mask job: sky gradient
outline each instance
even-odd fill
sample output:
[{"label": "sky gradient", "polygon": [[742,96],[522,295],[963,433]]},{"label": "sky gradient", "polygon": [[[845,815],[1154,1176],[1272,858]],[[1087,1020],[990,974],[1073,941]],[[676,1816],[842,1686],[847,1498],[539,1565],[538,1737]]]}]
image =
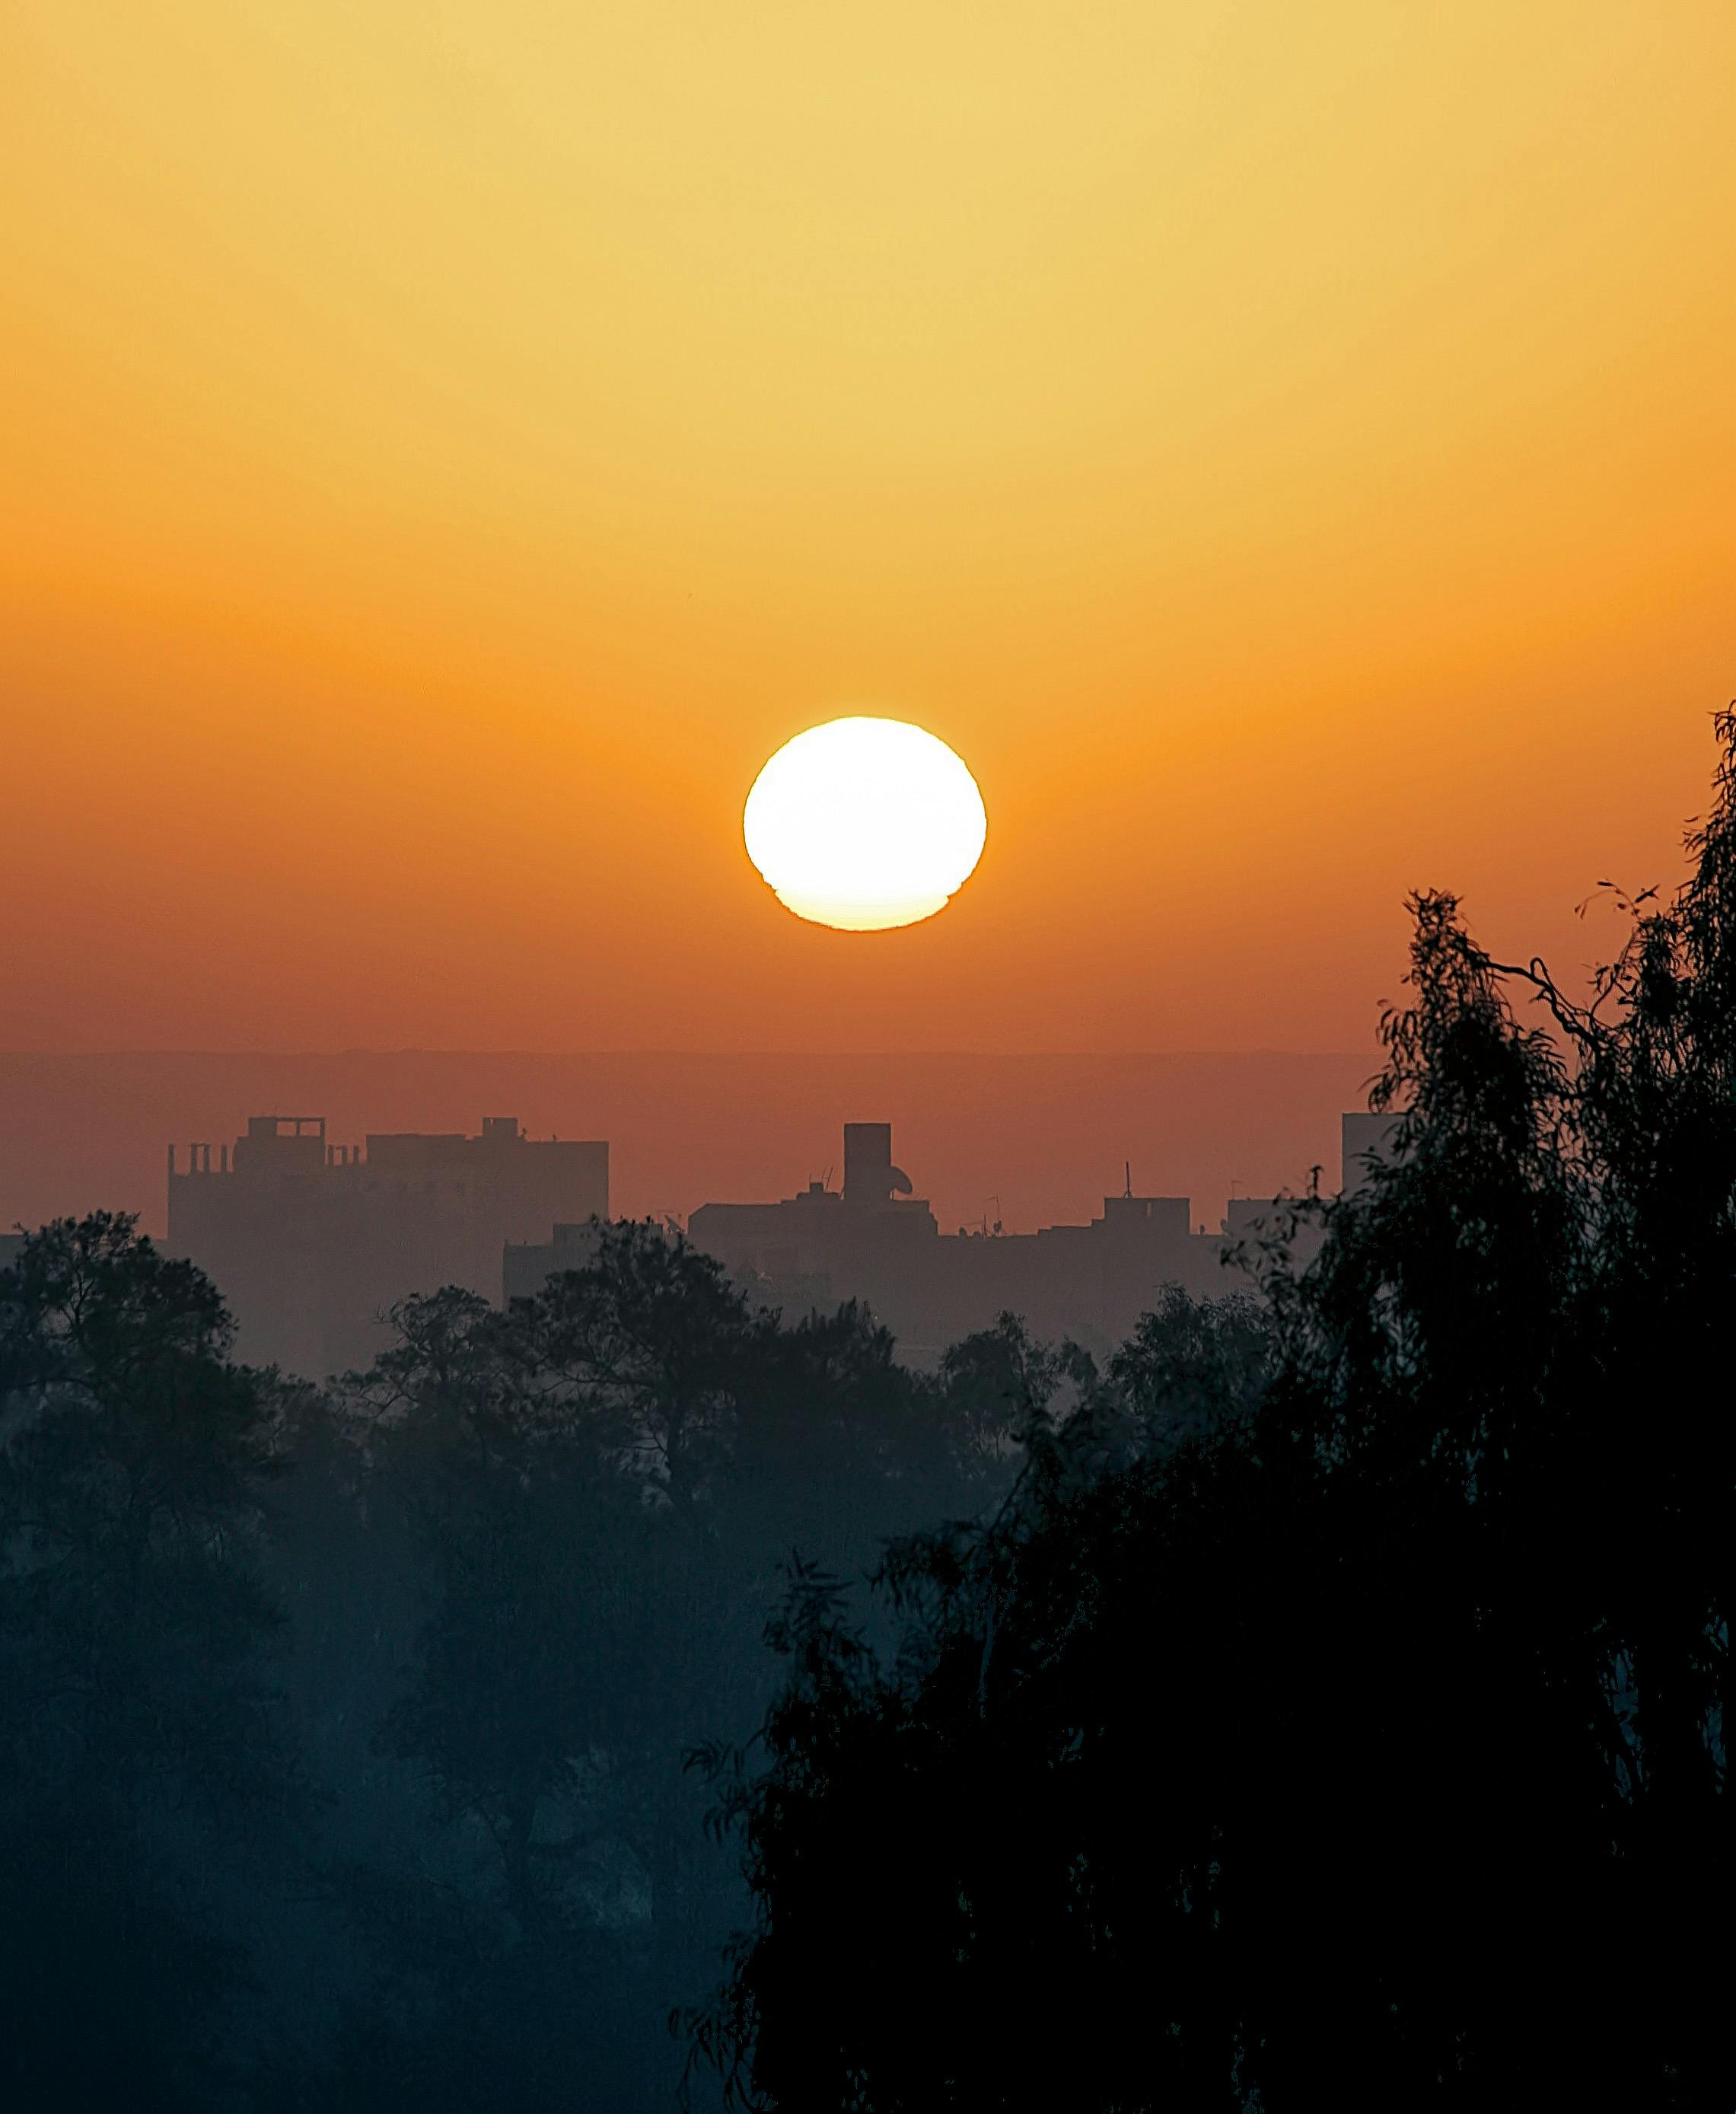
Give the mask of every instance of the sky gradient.
[{"label": "sky gradient", "polygon": [[[1598,880],[1666,881],[1712,758],[1707,715],[1734,689],[1736,8],[1708,4],[1017,6],[570,5],[13,0],[0,25],[0,887],[9,908],[0,1048],[1362,1050],[1400,971],[1407,889],[1456,885],[1492,944],[1580,961],[1615,936],[1572,910]],[[804,725],[853,709],[917,720],[966,758],[988,803],[989,845],[978,874],[930,925],[868,936],[805,926],[779,908],[742,850],[741,803],[766,757]]]}]

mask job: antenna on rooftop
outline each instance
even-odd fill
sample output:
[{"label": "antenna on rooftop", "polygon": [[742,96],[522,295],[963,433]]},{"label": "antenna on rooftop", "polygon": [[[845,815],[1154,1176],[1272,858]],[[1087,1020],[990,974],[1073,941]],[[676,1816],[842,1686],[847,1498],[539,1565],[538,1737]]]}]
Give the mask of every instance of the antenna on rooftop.
[{"label": "antenna on rooftop", "polygon": [[1124,1197],[1131,1198],[1132,1195],[1131,1176],[1131,1160],[1124,1160],[1124,1174],[1125,1181]]}]

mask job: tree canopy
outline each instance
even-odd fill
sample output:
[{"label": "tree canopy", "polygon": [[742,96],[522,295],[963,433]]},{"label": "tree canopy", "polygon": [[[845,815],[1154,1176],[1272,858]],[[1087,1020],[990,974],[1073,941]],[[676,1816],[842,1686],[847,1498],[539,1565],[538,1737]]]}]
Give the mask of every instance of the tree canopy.
[{"label": "tree canopy", "polygon": [[1263,1260],[1264,1316],[1240,1342],[1220,1317],[1153,1320],[1067,1421],[1035,1420],[1017,1489],[997,1514],[908,1540],[879,1573],[901,1630],[894,1651],[877,1650],[825,1580],[802,1576],[772,1636],[788,1677],[763,1727],[763,1765],[726,1783],[721,1816],[739,1825],[756,1913],[696,2044],[745,2103],[800,2109],[1391,2107],[1539,2104],[1727,2107],[1735,2089],[1728,1755],[1736,1522],[1729,1339],[1736,1258],[1736,716],[1720,715],[1715,804],[1690,839],[1694,871],[1674,898],[1624,897],[1628,940],[1584,994],[1480,949],[1450,895],[1415,897],[1408,1003],[1387,1014],[1372,1105],[1394,1116],[1391,1151],[1359,1190],[1296,1203],[1323,1239],[1305,1270],[1276,1245]]}]

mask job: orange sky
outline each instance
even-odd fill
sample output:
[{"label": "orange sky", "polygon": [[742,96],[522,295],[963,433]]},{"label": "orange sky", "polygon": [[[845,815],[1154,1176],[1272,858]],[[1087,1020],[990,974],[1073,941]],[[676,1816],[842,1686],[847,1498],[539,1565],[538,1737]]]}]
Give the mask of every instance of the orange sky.
[{"label": "orange sky", "polygon": [[[1492,942],[1580,959],[1609,935],[1570,914],[1597,878],[1665,879],[1706,782],[1710,711],[1736,689],[1736,11],[1727,0],[1417,4],[698,4],[697,0],[11,0],[0,22],[0,891],[8,906],[0,1047],[1362,1048],[1396,979],[1408,887],[1456,885]],[[983,867],[938,921],[878,936],[825,932],[781,912],[744,858],[740,803],[765,757],[804,725],[852,707],[920,720],[971,762],[990,814]]]}]

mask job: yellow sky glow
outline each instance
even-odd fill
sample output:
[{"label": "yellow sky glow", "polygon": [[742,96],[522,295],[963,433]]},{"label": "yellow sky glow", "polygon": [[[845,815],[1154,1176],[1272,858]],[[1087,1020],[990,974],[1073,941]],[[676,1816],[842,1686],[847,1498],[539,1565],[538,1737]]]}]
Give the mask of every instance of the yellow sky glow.
[{"label": "yellow sky glow", "polygon": [[[1633,4],[799,6],[383,0],[14,0],[0,29],[0,694],[7,723],[0,885],[19,915],[0,1045],[1359,1047],[1396,980],[1407,887],[1460,885],[1492,940],[1591,952],[1570,908],[1601,876],[1655,880],[1704,789],[1709,710],[1732,691],[1736,12],[1721,0]],[[740,799],[765,756],[848,697],[931,728],[972,762],[995,826],[969,896],[871,968],[847,940],[778,916],[742,851]]]}]

